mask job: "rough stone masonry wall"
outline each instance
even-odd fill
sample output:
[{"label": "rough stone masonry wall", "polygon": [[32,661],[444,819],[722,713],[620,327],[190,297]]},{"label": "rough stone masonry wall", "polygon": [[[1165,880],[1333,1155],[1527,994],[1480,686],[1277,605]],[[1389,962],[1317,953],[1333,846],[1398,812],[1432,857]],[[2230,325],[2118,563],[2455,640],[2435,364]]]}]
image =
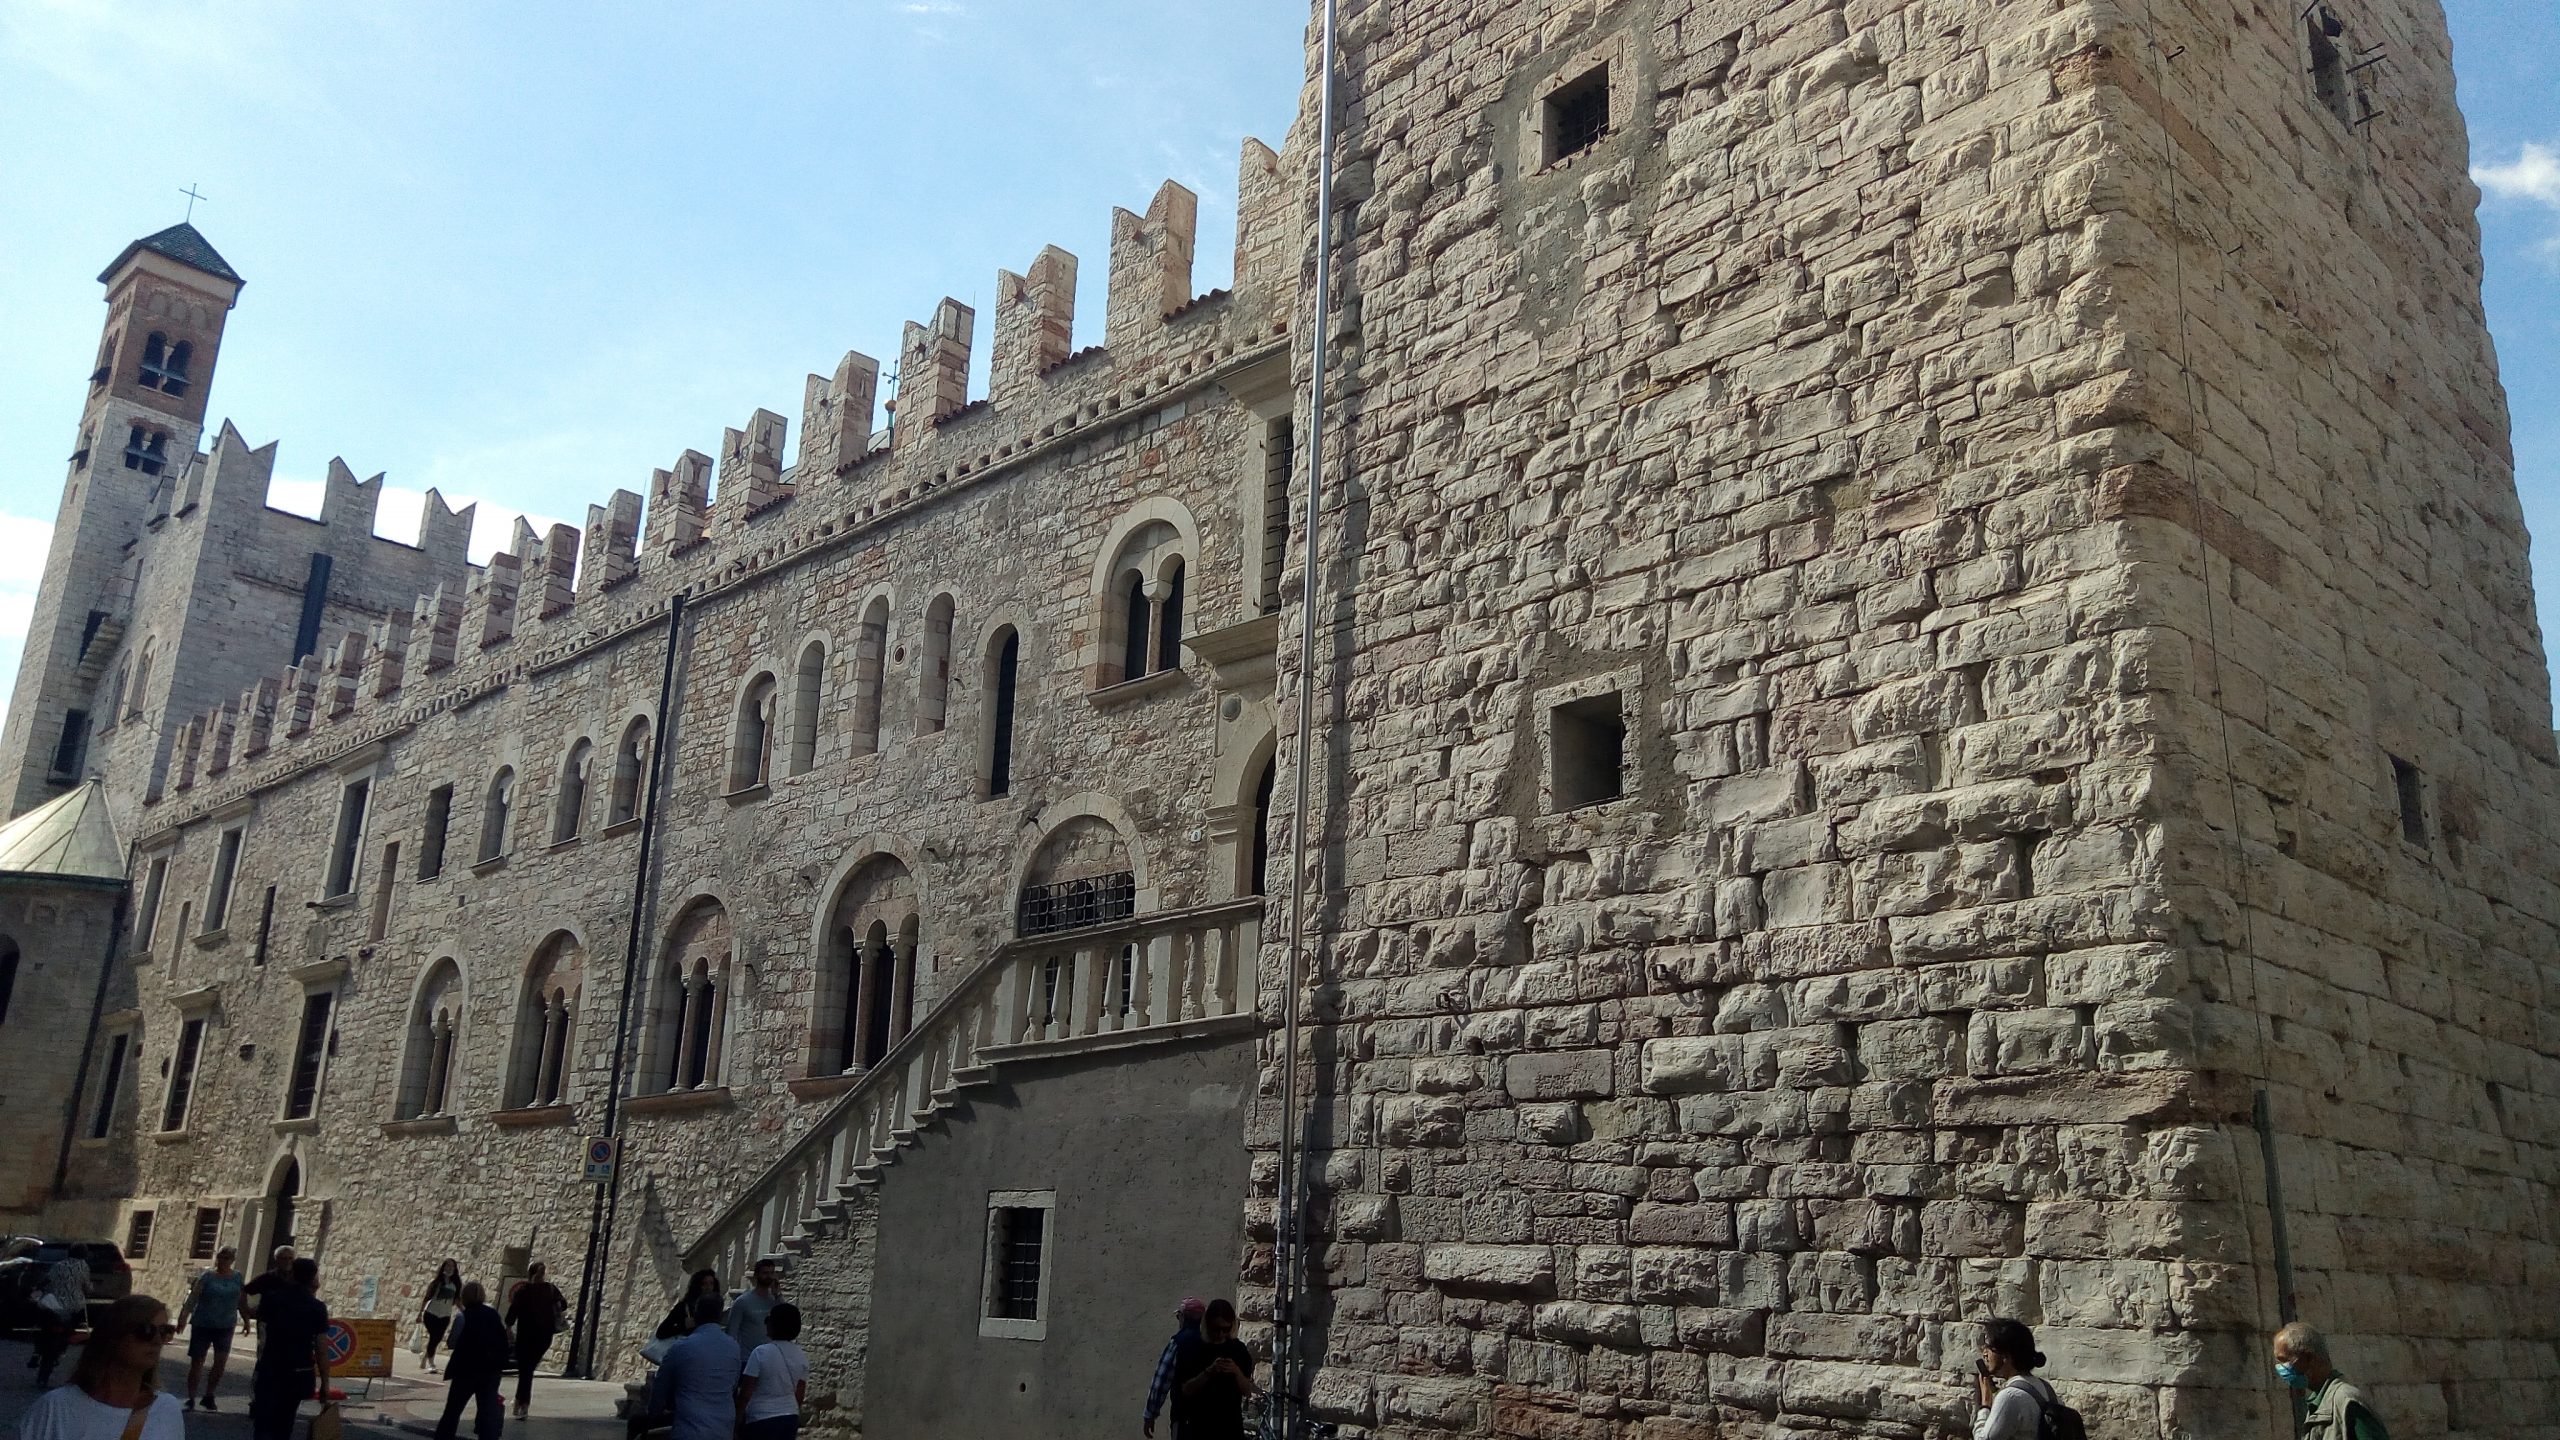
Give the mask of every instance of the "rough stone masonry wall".
[{"label": "rough stone masonry wall", "polygon": [[[2164,796],[2194,1031],[2177,1039],[2198,1067],[2268,1087],[2299,1311],[2328,1330],[2399,1432],[2510,1436],[2560,1434],[2560,1261],[2552,1187],[2560,1172],[2560,1075],[2551,709],[2497,372],[2480,307],[2478,238],[2444,16],[2432,2],[2337,6],[2343,55],[2383,60],[2351,77],[2338,114],[2319,99],[2297,6],[2214,8],[2161,0],[2138,8],[2106,66],[2131,100],[2119,196],[2135,259],[2122,284],[2138,320],[2138,379],[2109,406],[2132,419],[2104,491],[2127,511],[2144,610],[2190,639],[2188,652],[2154,676],[2173,779]],[[2253,1201],[2266,1193],[2255,1137],[2238,1134],[2228,1184]],[[2248,1207],[2245,1249],[2262,1260],[2274,1243],[2264,1208]],[[2394,759],[2415,772],[2406,829]],[[2255,1313],[2273,1315],[2277,1297],[2262,1270]]]},{"label": "rough stone masonry wall", "polygon": [[[2546,1149],[2496,1141],[2485,1114],[2541,1115],[2549,1022],[2527,1018],[2543,884],[2482,869],[2478,890],[2415,884],[2373,811],[2377,757],[2277,691],[2303,684],[2333,724],[2423,723],[2482,826],[2471,863],[2494,868],[2497,837],[2537,854],[2547,725],[2475,301],[2426,277],[2477,277],[2468,235],[2421,212],[2461,187],[2439,25],[2409,26],[2406,164],[2361,201],[2369,256],[2286,334],[2241,280],[2176,305],[2158,200],[2196,151],[2230,150],[2215,198],[2256,246],[2251,271],[2300,275],[2341,235],[2285,188],[2281,85],[2310,83],[2281,16],[2170,13],[2158,51],[2115,4],[1672,0],[1546,5],[1385,0],[1346,7],[1340,244],[1343,381],[1326,439],[1351,476],[1324,525],[1335,595],[1318,646],[1325,948],[1312,1029],[1316,1409],[1351,1432],[1684,1440],[1738,1430],[1906,1435],[1959,1430],[1979,1320],[2027,1318],[2095,1435],[2280,1434],[2262,1346],[2277,1309],[2248,1092],[2273,1067],[2305,1295],[2421,1430],[2436,1417],[2403,1382],[2460,1365],[2521,1397],[2515,1419],[2454,1417],[2483,1428],[2528,1424],[2550,1351],[2521,1294],[2548,1281]],[[2252,871],[2262,964],[2230,964],[2240,928],[2212,822],[2220,799],[2193,556],[2200,533],[2224,556],[2283,545],[2293,592],[2236,580],[2225,694],[2258,667],[2330,860]],[[2214,450],[2201,512],[2169,480],[2182,312],[2226,435],[2341,405],[2322,351],[2425,347],[2395,403],[2281,468]],[[2413,1077],[2476,1128],[2386,1160],[2408,1125],[2362,1097],[2311,1115],[2320,1067],[2376,1076],[2362,1037],[2386,1022],[2408,1041]],[[1598,692],[1624,696],[1627,797],[1553,814],[1547,711]],[[1606,65],[1609,135],[1561,164],[1537,148],[1544,99]],[[2394,611],[2317,583],[2373,562],[2471,572],[2496,600],[2359,575]],[[2296,636],[2407,678],[2408,708],[2316,679]],[[1280,1056],[1266,1046],[1253,1225],[1271,1237]],[[2400,965],[2324,942],[2300,918],[2317,911],[2395,944]],[[2409,1254],[2410,1217],[2479,1212],[2489,1253],[2447,1228]],[[2334,532],[2259,508],[2325,486]],[[1267,1309],[1270,1250],[1256,1247],[1243,1274],[1249,1304]],[[2283,751],[2234,729],[2251,771],[2282,773]],[[2426,897],[2396,913],[2327,876]],[[2438,659],[2387,661],[2443,617]],[[2401,425],[2394,467],[2345,465]],[[2508,1089],[2474,1101],[2483,1061]]]},{"label": "rough stone masonry wall", "polygon": [[[665,1311],[683,1249],[848,1083],[812,1061],[813,1036],[834,1037],[820,972],[832,905],[866,859],[905,864],[923,925],[915,1014],[1011,934],[1014,893],[1043,838],[1066,824],[1114,826],[1140,874],[1142,908],[1182,907],[1233,894],[1200,838],[1206,814],[1252,798],[1218,791],[1222,750],[1270,731],[1268,711],[1216,691],[1205,664],[1096,695],[1105,603],[1092,578],[1116,537],[1151,515],[1182,531],[1190,636],[1248,618],[1262,423],[1228,388],[1274,364],[1286,307],[1245,291],[1164,313],[1137,308],[1111,348],[1064,361],[998,350],[997,368],[1029,367],[1010,408],[902,405],[897,446],[799,470],[795,486],[745,465],[712,496],[674,494],[635,555],[636,505],[597,510],[582,585],[568,590],[562,531],[477,573],[471,596],[423,600],[416,626],[328,638],[310,665],[195,723],[204,739],[148,814],[139,863],[169,858],[163,933],[139,956],[141,1137],[128,1193],[164,1225],[139,1283],[174,1288],[186,1273],[183,1218],[197,1205],[224,1207],[226,1241],[263,1244],[267,1197],[289,1157],[302,1168],[301,1237],[319,1245],[332,1301],[355,1307],[371,1279],[383,1313],[406,1317],[418,1282],[445,1254],[494,1279],[504,1246],[526,1246],[573,1290],[595,1191],[579,1179],[580,1142],[601,1128],[634,886],[650,893],[632,1034],[645,1036],[687,914],[707,901],[723,914],[731,978],[722,1062],[705,1091],[629,1103],[605,1364],[623,1362]],[[507,1091],[528,970],[560,936],[582,958],[567,1105],[527,1109]],[[639,875],[637,825],[606,826],[617,741],[656,706],[670,599],[686,594],[657,863]],[[814,753],[796,774],[778,737],[770,786],[741,791],[730,775],[740,698],[760,671],[782,682],[777,737],[791,736],[795,671],[811,640],[824,643]],[[420,1002],[446,961],[459,969],[460,1058],[445,1115],[401,1119],[402,1076],[421,1053]],[[981,659],[1004,624],[1023,637],[1011,793],[990,799],[979,779],[990,698]],[[310,989],[334,988],[339,1005],[317,1114],[283,1115],[298,1017]],[[247,824],[230,922],[219,933],[176,934],[180,897],[203,901],[223,827]],[[956,602],[947,726],[931,731],[918,707],[928,606],[940,594]],[[213,1019],[186,1123],[155,1135],[183,1006]],[[322,895],[343,786],[361,776],[373,787],[353,898]],[[887,613],[877,753],[855,743],[859,626],[877,598]],[[596,747],[579,838],[552,844],[561,764],[581,737]],[[479,862],[488,784],[503,765],[517,777],[503,858]],[[454,795],[441,875],[419,875],[429,795],[449,783]],[[1128,216],[1125,244],[1168,249],[1158,228]],[[952,368],[966,375],[967,312],[958,313]],[[264,954],[256,924],[267,885],[277,896]],[[662,1073],[667,1056],[642,1040],[631,1062]],[[954,1256],[956,1284],[975,1285],[979,1256]],[[492,588],[524,577],[512,616]]]}]

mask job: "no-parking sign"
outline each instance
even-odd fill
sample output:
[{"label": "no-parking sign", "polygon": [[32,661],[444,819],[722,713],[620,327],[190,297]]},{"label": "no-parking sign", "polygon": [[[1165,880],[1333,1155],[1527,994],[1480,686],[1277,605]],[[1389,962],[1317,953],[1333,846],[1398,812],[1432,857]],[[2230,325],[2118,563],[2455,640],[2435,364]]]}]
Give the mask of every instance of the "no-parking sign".
[{"label": "no-parking sign", "polygon": [[333,1318],[321,1338],[321,1347],[333,1378],[389,1378],[395,1337],[393,1320],[379,1317]]},{"label": "no-parking sign", "polygon": [[599,1184],[608,1183],[613,1179],[618,1153],[618,1138],[598,1137],[586,1142],[584,1176],[586,1181]]}]

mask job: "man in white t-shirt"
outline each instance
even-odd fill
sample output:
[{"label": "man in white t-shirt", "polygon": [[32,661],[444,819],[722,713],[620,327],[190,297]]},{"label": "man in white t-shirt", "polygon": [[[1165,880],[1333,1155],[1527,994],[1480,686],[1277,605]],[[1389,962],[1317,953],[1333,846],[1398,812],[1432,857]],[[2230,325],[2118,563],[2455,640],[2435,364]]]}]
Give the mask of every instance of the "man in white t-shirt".
[{"label": "man in white t-shirt", "polygon": [[797,1306],[783,1302],[775,1304],[763,1322],[768,1338],[748,1355],[740,1383],[739,1440],[795,1440],[801,1422],[809,1369],[808,1358],[796,1342],[803,1320]]}]

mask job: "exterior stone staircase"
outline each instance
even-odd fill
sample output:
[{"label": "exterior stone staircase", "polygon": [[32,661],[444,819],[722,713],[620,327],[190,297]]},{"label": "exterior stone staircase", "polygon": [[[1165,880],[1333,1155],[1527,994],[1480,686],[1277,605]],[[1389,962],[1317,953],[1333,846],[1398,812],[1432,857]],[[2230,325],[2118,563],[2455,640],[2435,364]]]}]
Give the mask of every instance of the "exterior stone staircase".
[{"label": "exterior stone staircase", "polygon": [[1104,926],[1010,941],[958,982],[931,1011],[711,1223],[685,1254],[684,1269],[716,1268],[723,1277],[743,1277],[757,1260],[804,1257],[935,1121],[971,1091],[991,1086],[1000,1062],[1178,1041],[1248,1023],[1255,1012],[1262,899],[1256,898],[1146,915]]}]

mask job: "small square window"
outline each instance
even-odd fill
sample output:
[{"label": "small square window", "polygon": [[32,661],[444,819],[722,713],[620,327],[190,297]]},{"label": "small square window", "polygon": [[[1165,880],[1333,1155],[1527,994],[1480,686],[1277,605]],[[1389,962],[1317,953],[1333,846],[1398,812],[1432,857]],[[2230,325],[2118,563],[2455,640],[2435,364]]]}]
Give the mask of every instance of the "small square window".
[{"label": "small square window", "polygon": [[1552,92],[1545,101],[1541,118],[1545,142],[1542,163],[1551,165],[1594,147],[1610,130],[1609,68],[1604,63]]},{"label": "small square window", "polygon": [[1626,795],[1626,726],[1621,693],[1610,691],[1557,704],[1549,714],[1549,790],[1553,809],[1562,812],[1613,801]]},{"label": "small square window", "polygon": [[1045,1337],[1050,1254],[1053,1248],[1050,1220],[1055,1206],[1055,1191],[995,1191],[989,1197],[985,1275],[979,1333],[984,1337],[1038,1340]]}]

